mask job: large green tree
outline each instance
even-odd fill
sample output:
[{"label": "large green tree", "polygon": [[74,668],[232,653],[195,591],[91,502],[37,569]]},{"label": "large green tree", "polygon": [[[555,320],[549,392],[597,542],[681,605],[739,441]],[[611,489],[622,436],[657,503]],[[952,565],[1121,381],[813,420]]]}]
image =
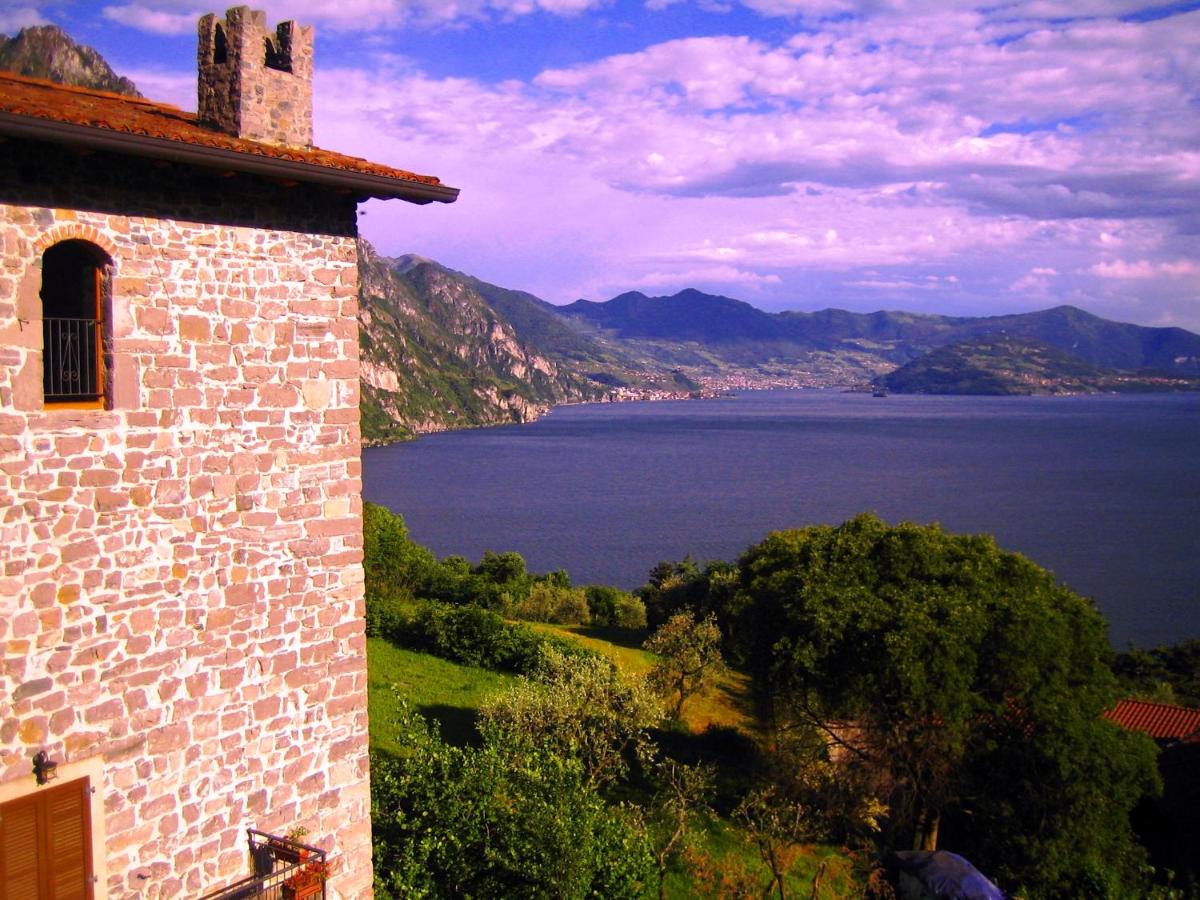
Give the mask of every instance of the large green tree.
[{"label": "large green tree", "polygon": [[1104,620],[1092,606],[1024,557],[1000,550],[990,537],[950,535],[938,527],[892,526],[866,514],[839,526],[774,532],[740,559],[741,615],[736,634],[780,736],[798,732],[820,735],[829,754],[868,783],[891,808],[883,839],[889,846],[936,846],[940,832],[993,874],[1034,896],[1118,895],[1134,883],[1138,855],[1127,823],[1130,806],[1157,785],[1153,745],[1142,736],[1122,732],[1100,715],[1115,699]]}]

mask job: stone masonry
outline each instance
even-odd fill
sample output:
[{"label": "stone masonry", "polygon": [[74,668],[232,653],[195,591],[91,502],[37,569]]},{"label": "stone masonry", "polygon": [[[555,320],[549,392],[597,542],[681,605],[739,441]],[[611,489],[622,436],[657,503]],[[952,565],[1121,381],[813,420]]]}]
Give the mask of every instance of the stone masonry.
[{"label": "stone masonry", "polygon": [[285,21],[272,32],[268,31],[265,13],[244,7],[230,9],[223,20],[211,13],[200,19],[198,49],[198,118],[203,124],[228,134],[276,145],[310,147],[313,139],[312,90],[313,28]]},{"label": "stone masonry", "polygon": [[[309,840],[343,859],[328,887],[331,897],[370,897],[371,874],[363,604],[354,200],[312,187],[20,141],[0,142],[0,648],[0,792],[31,784],[30,760],[41,749],[63,767],[86,762],[100,775],[102,859],[97,898],[194,897],[248,874],[246,827],[278,832],[302,824]],[[87,240],[110,257],[105,304],[108,397],[104,409],[46,408],[41,399],[40,265],[46,247],[66,239]]]}]

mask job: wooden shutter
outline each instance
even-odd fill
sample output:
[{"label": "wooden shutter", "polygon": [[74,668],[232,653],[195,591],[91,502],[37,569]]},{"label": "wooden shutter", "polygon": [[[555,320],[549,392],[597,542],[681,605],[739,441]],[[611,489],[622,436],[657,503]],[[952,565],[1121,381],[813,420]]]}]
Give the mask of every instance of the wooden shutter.
[{"label": "wooden shutter", "polygon": [[35,795],[0,806],[0,900],[40,900],[41,894],[40,890],[38,837],[42,830],[39,826],[39,796]]},{"label": "wooden shutter", "polygon": [[86,779],[46,789],[0,806],[0,900],[89,900],[92,896],[88,785]]}]

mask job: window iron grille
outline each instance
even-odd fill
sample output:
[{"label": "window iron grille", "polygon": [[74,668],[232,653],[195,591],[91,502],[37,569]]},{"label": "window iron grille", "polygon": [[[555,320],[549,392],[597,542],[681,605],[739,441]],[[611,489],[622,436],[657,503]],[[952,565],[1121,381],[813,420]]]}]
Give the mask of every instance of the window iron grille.
[{"label": "window iron grille", "polygon": [[48,402],[95,400],[101,396],[100,379],[100,323],[97,319],[81,318],[44,318],[43,326],[44,399]]}]

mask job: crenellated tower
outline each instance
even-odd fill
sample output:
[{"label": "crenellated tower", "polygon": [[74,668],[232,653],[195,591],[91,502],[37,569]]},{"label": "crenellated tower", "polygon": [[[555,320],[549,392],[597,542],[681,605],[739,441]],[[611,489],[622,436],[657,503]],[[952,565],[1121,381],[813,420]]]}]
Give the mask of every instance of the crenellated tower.
[{"label": "crenellated tower", "polygon": [[289,20],[268,31],[265,12],[243,6],[229,9],[222,20],[212,13],[201,17],[199,24],[198,63],[198,116],[201,123],[223,133],[275,145],[298,147],[312,147],[312,75],[313,29],[309,26],[299,26]]}]

